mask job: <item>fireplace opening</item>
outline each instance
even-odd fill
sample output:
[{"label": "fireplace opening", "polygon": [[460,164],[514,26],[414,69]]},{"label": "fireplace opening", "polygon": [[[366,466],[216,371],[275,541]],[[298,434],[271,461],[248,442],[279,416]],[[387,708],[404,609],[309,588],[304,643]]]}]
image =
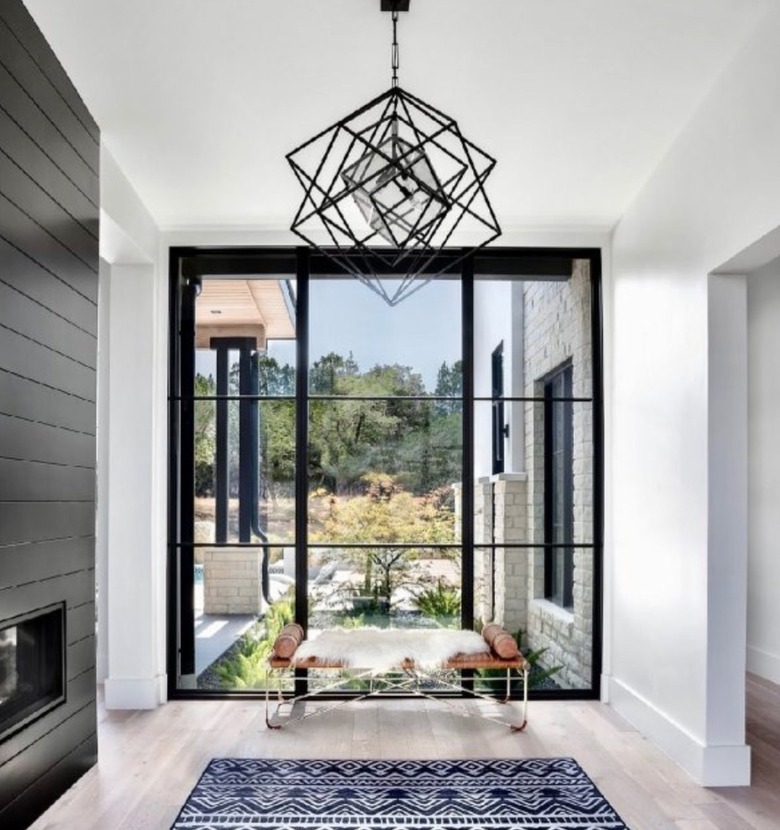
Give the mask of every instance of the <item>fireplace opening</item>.
[{"label": "fireplace opening", "polygon": [[0,742],[61,703],[65,700],[65,646],[64,603],[59,603],[0,622]]}]

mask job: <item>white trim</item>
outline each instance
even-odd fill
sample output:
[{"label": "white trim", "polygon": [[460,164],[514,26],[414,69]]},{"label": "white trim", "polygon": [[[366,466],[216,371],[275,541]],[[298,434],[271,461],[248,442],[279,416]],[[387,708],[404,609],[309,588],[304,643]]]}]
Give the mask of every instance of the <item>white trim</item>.
[{"label": "white trim", "polygon": [[540,614],[559,619],[566,624],[574,624],[575,617],[573,612],[568,610],[545,598],[533,598],[530,606],[538,608]]},{"label": "white trim", "polygon": [[780,684],[780,655],[775,654],[753,646],[747,646],[747,670],[771,682]]},{"label": "white trim", "polygon": [[495,474],[489,477],[489,481],[493,482],[508,481],[520,481],[524,482],[528,480],[528,472],[503,472],[501,473]]},{"label": "white trim", "polygon": [[705,745],[688,731],[620,681],[613,677],[609,681],[608,694],[612,708],[661,749],[701,785],[709,787],[746,786],[750,785],[750,747],[745,744],[731,745]]},{"label": "white trim", "polygon": [[156,677],[142,678],[127,677],[123,678],[110,678],[105,681],[105,705],[107,709],[155,709],[161,701],[161,694],[166,685],[165,675]]}]

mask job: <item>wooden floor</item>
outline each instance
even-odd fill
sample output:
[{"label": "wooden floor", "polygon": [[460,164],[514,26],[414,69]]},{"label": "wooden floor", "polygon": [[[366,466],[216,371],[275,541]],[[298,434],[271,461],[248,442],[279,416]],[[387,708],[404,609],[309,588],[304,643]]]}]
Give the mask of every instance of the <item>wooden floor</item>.
[{"label": "wooden floor", "polygon": [[248,701],[174,702],[149,712],[100,712],[100,762],[30,828],[39,830],[167,830],[207,762],[211,757],[460,758],[574,756],[633,830],[778,830],[780,826],[780,687],[748,675],[748,740],[753,750],[753,787],[705,789],[695,785],[683,771],[604,705],[594,702],[532,702],[528,731],[517,735],[490,723],[453,714],[442,704],[407,700],[371,702],[345,708],[275,733],[265,728],[261,703]]}]

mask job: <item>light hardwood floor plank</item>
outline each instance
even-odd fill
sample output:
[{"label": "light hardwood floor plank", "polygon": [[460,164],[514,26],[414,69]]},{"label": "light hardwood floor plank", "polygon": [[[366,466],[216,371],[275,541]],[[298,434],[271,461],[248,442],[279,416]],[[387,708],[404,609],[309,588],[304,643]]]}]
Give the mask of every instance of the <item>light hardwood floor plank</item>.
[{"label": "light hardwood floor plank", "polygon": [[[515,733],[475,717],[464,718],[439,702],[396,699],[348,706],[275,732],[266,729],[262,702],[249,700],[175,701],[149,712],[108,712],[101,706],[99,717],[100,762],[33,825],[29,830],[167,830],[211,757],[360,758],[510,758],[566,756],[575,757],[632,830],[778,830],[780,826],[780,687],[749,674],[747,678],[747,739],[753,748],[753,783],[751,787],[707,789],[699,787],[679,767],[608,707],[596,702],[532,702],[529,725],[525,733]],[[486,704],[468,703],[469,707],[483,709]]]}]

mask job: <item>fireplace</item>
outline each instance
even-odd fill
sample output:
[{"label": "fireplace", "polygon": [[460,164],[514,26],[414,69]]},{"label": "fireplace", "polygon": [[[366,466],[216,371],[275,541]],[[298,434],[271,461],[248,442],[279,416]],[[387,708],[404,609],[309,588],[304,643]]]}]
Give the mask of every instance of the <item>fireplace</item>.
[{"label": "fireplace", "polygon": [[58,603],[0,622],[0,742],[65,701],[65,603]]}]

